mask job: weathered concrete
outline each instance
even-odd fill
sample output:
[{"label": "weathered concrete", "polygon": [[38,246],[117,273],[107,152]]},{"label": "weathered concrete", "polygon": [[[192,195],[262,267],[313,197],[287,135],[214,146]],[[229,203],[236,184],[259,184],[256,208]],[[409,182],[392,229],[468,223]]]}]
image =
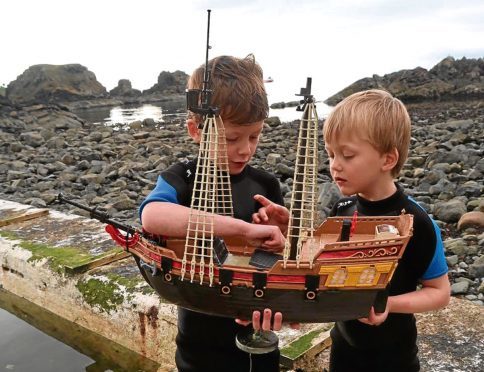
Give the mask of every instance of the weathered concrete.
[{"label": "weathered concrete", "polygon": [[[40,306],[64,318],[80,325],[160,363],[165,368],[173,367],[174,339],[176,332],[176,310],[172,305],[164,303],[156,294],[150,290],[139,275],[134,280],[130,274],[133,263],[131,258],[110,265],[112,270],[106,267],[70,277],[52,263],[63,263],[48,257],[32,259],[35,254],[23,245],[24,241],[13,237],[29,231],[29,242],[45,244],[47,232],[39,226],[53,225],[58,227],[54,235],[60,243],[50,248],[60,250],[78,243],[90,245],[97,247],[110,240],[108,234],[103,232],[101,223],[96,229],[92,222],[73,216],[52,211],[41,221],[34,219],[2,227],[0,231],[0,260],[2,267],[0,274],[0,281],[3,288]],[[73,240],[65,238],[63,227],[82,220],[86,223],[86,230],[90,236],[72,236]],[[0,208],[3,214],[31,210],[28,206],[1,201]],[[32,235],[37,230],[37,239]]]}]

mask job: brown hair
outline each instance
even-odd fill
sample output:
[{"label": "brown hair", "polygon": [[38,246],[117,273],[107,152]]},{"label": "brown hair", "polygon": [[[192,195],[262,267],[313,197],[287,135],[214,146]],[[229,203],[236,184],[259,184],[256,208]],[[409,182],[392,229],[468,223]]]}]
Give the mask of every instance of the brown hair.
[{"label": "brown hair", "polygon": [[[251,124],[266,119],[269,111],[268,102],[263,80],[263,73],[261,67],[257,64],[253,55],[249,54],[248,56],[242,59],[230,56],[221,56],[211,59],[208,63],[208,71],[210,71],[210,88],[213,92],[211,105],[219,108],[222,119],[236,124]],[[205,63],[195,70],[189,79],[187,85],[188,89],[202,89],[203,85]],[[196,115],[189,113],[199,121],[201,119]]]},{"label": "brown hair", "polygon": [[387,92],[382,90],[373,89],[352,94],[336,105],[324,123],[323,134],[325,142],[332,142],[342,133],[353,133],[367,141],[382,154],[397,149],[399,156],[398,162],[392,170],[392,176],[397,177],[407,158],[410,141],[411,121],[407,111],[402,102]]}]

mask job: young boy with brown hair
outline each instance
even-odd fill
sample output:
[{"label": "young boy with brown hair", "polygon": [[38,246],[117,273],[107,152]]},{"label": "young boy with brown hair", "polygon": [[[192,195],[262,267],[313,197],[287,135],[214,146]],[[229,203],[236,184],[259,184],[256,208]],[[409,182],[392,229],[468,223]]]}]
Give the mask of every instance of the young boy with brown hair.
[{"label": "young boy with brown hair", "polygon": [[[332,344],[330,359],[330,372],[358,371],[387,372],[411,372],[420,370],[416,344],[417,332],[414,313],[438,309],[447,305],[450,297],[450,288],[440,231],[436,224],[416,202],[405,194],[402,186],[394,182],[407,158],[410,140],[411,124],[408,113],[403,103],[383,90],[368,90],[351,95],[339,103],[324,122],[323,132],[326,150],[329,157],[331,175],[344,197],[333,207],[331,215],[364,215],[369,216],[398,215],[403,212],[414,215],[413,235],[410,240],[389,285],[389,295],[386,310],[382,313],[375,313],[372,307],[368,318],[336,322],[331,334]],[[421,290],[416,289],[420,283]]]},{"label": "young boy with brown hair", "polygon": [[[218,215],[214,216],[214,234],[220,237],[241,236],[249,240],[258,240],[262,242],[262,247],[271,250],[282,250],[285,241],[276,217],[258,224],[251,223],[252,217],[261,208],[275,203],[280,205],[284,203],[278,180],[267,172],[251,167],[249,163],[256,150],[268,111],[268,105],[262,71],[253,56],[249,55],[243,59],[227,56],[214,57],[208,64],[211,81],[210,88],[213,92],[211,105],[220,108],[220,116],[224,123],[227,146],[227,155],[233,201],[234,218]],[[251,355],[239,350],[235,343],[235,335],[244,328],[242,320],[236,323],[234,319],[207,315],[178,307],[178,326],[176,362],[179,371],[185,372],[242,371],[279,371],[279,350],[262,355]],[[140,206],[140,212],[143,228],[150,233],[174,237],[186,237],[196,164],[196,160],[174,164],[161,173],[154,189]],[[188,134],[199,144],[201,137],[199,126],[203,118],[189,111],[187,122]],[[258,311],[253,314],[254,328],[268,330],[271,326],[271,311],[267,308],[262,317]],[[204,77],[204,65],[196,69],[189,79],[188,89],[202,89]],[[276,331],[281,328],[282,314],[276,312],[273,327]],[[288,221],[280,221],[282,226]]]}]

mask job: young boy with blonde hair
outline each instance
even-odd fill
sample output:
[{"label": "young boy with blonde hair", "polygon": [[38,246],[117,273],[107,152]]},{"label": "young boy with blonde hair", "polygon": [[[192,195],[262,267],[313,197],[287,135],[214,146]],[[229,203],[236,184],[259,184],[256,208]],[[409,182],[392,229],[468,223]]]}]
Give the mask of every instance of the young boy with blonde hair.
[{"label": "young boy with blonde hair", "polygon": [[[207,63],[211,81],[210,88],[213,92],[211,106],[219,107],[225,130],[228,163],[233,201],[234,218],[218,215],[214,216],[214,234],[220,237],[241,236],[249,240],[260,240],[263,248],[271,250],[283,249],[285,239],[277,223],[288,223],[277,218],[268,218],[257,224],[251,223],[252,217],[260,208],[269,207],[274,203],[280,205],[284,203],[278,180],[267,172],[251,167],[249,163],[256,150],[268,111],[268,105],[262,70],[250,54],[244,59],[228,56],[215,57]],[[235,337],[246,322],[239,320],[237,324],[234,319],[207,315],[179,307],[176,361],[177,369],[182,372],[247,371],[279,371],[279,350],[263,355],[251,355],[239,350],[235,343]],[[185,237],[188,225],[196,162],[192,161],[176,163],[161,173],[154,189],[139,207],[143,228],[150,233],[172,237]],[[199,144],[201,137],[199,126],[204,118],[189,111],[187,122],[188,134]],[[253,319],[254,328],[271,329],[271,310],[265,309],[263,316],[258,312],[254,312]],[[187,89],[202,89],[204,78],[204,64],[194,71],[189,80]],[[282,315],[276,312],[273,327],[276,331],[281,327]]]},{"label": "young boy with blonde hair", "polygon": [[332,342],[330,365],[330,372],[363,371],[380,372],[411,372],[420,370],[417,352],[417,331],[414,313],[438,309],[447,305],[450,297],[450,288],[440,231],[436,224],[416,202],[405,194],[402,186],[394,182],[407,158],[410,140],[411,124],[408,113],[403,103],[383,90],[368,90],[351,95],[339,103],[324,122],[323,133],[326,151],[329,157],[331,176],[344,196],[332,209],[332,215],[364,215],[368,216],[397,215],[407,213],[414,215],[413,235],[389,285],[389,295],[386,310],[382,313],[376,313],[372,307],[368,318],[336,322],[331,334]]}]

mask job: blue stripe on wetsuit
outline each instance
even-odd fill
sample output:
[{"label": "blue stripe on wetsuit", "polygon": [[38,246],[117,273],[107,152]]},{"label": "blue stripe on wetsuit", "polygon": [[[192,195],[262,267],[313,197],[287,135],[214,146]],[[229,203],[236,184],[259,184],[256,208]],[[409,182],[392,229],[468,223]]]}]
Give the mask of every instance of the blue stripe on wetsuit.
[{"label": "blue stripe on wetsuit", "polygon": [[179,204],[176,189],[167,182],[160,176],[158,176],[157,183],[155,187],[141,204],[139,208],[139,215],[141,219],[143,209],[148,203],[157,201],[158,202],[168,202],[176,204]]},{"label": "blue stripe on wetsuit", "polygon": [[448,272],[448,267],[445,259],[444,248],[439,227],[436,224],[432,219],[436,237],[436,246],[433,258],[429,266],[426,271],[422,277],[423,280],[428,280],[440,277]]},{"label": "blue stripe on wetsuit", "polygon": [[[434,279],[440,277],[448,272],[448,267],[445,258],[443,242],[441,236],[441,232],[439,228],[433,219],[431,219],[434,229],[436,240],[436,244],[434,254],[431,262],[429,266],[423,275],[421,279],[426,280]],[[408,197],[409,201],[410,200],[426,213],[426,211],[412,198]]]}]

